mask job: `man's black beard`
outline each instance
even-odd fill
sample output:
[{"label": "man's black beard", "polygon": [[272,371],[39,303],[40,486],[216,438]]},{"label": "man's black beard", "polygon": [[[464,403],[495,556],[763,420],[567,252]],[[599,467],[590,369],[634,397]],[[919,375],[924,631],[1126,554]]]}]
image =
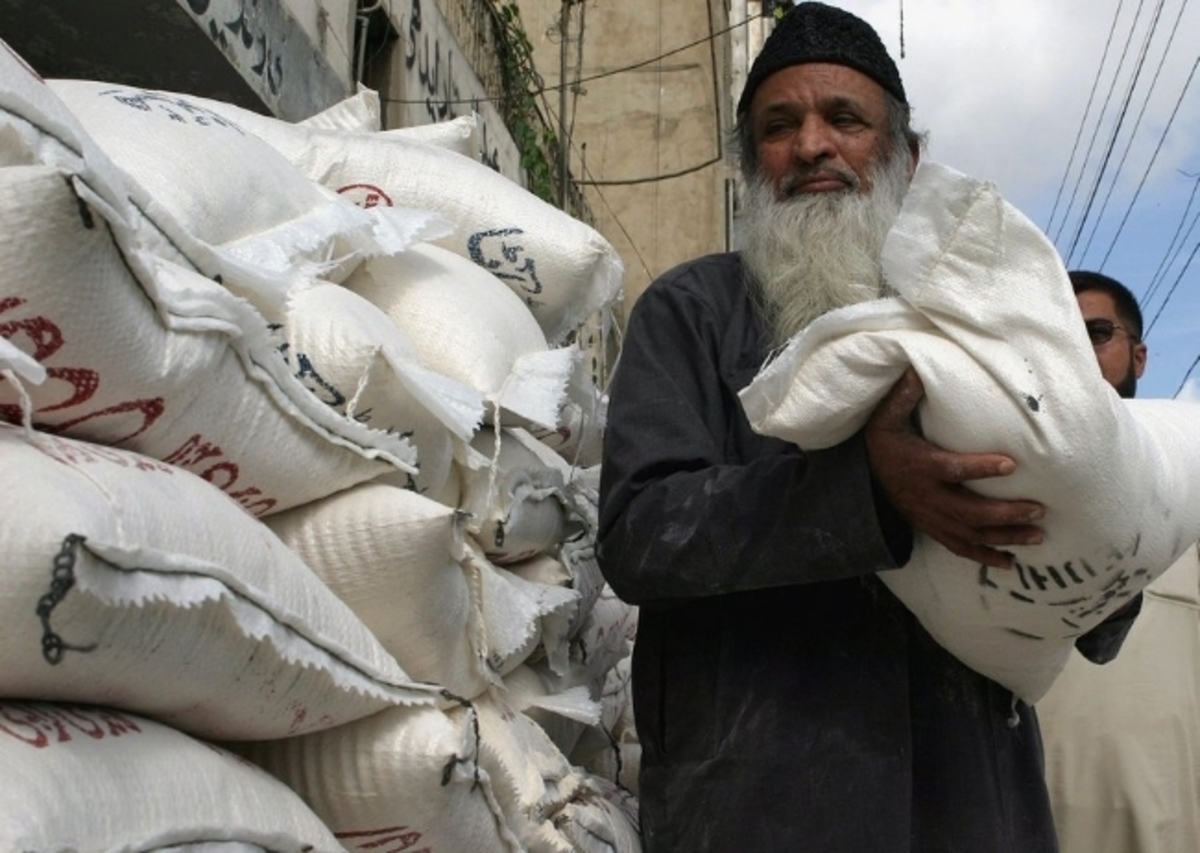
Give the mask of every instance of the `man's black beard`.
[{"label": "man's black beard", "polygon": [[1121,398],[1130,399],[1136,396],[1137,383],[1138,379],[1132,360],[1126,374],[1121,381],[1114,386],[1118,394]]},{"label": "man's black beard", "polygon": [[884,241],[900,209],[912,169],[912,155],[902,146],[902,155],[889,157],[870,171],[870,191],[864,195],[856,189],[840,192],[796,195],[777,201],[773,185],[762,178],[747,188],[748,198],[743,256],[753,298],[773,333],[772,346],[780,346],[824,312],[882,296],[886,292],[880,260]]}]

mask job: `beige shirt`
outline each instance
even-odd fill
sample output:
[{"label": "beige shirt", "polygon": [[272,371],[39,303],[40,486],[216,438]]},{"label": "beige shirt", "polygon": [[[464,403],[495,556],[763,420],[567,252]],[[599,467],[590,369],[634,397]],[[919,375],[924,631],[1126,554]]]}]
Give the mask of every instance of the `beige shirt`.
[{"label": "beige shirt", "polygon": [[1076,653],[1037,708],[1045,743],[1047,779],[1062,853],[1198,853],[1200,849],[1200,546],[1194,546],[1146,589],[1142,609],[1116,660],[1099,667]]}]

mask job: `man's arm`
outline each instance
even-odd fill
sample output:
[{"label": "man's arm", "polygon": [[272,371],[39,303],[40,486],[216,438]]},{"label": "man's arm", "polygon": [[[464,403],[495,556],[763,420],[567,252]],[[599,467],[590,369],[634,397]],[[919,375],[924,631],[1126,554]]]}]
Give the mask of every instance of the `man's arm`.
[{"label": "man's arm", "polygon": [[1134,598],[1110,615],[1102,622],[1080,637],[1075,642],[1076,649],[1091,662],[1097,664],[1105,664],[1116,658],[1141,609],[1143,598],[1142,593],[1138,593]]},{"label": "man's arm", "polygon": [[946,451],[920,437],[912,417],[923,394],[921,379],[909,368],[878,407],[864,430],[872,471],[891,504],[915,528],[960,557],[997,568],[1012,568],[1012,555],[1000,549],[1005,545],[1040,545],[1044,534],[1034,523],[1044,517],[1044,508],[1037,502],[1022,500],[997,500],[982,497],[964,485],[970,481],[1011,474],[1016,469],[1012,458],[999,454],[963,454]]}]

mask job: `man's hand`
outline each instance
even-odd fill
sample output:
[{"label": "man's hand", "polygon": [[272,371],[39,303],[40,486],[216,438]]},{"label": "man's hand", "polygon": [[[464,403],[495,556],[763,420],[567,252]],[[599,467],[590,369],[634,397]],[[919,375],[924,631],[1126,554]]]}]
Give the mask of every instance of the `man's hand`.
[{"label": "man's hand", "polygon": [[998,548],[1008,545],[1033,545],[1042,542],[1042,529],[1032,524],[1044,516],[1044,508],[1034,501],[989,499],[974,493],[962,484],[969,481],[1011,474],[1016,469],[1013,459],[1001,454],[962,454],[943,450],[918,435],[912,416],[924,390],[919,376],[910,367],[876,409],[866,427],[865,438],[872,473],[895,508],[918,531],[934,539],[956,555],[997,568],[1011,568],[1012,555]]}]

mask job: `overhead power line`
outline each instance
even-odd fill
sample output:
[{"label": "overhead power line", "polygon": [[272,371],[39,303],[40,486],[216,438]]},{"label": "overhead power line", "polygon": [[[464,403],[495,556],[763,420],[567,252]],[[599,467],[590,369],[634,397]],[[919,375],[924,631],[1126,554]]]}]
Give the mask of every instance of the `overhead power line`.
[{"label": "overhead power line", "polygon": [[[543,85],[531,90],[528,94],[541,95],[551,92],[556,92],[561,88],[568,86],[574,87],[597,80],[636,70],[661,61],[676,54],[710,42],[726,34],[766,16],[762,14],[757,14],[694,41],[672,49],[645,60],[585,77],[580,77],[568,85],[565,81],[549,86]],[[439,101],[439,103],[454,105],[470,105],[497,101],[503,98],[481,97]],[[409,100],[405,99],[387,98],[383,101],[392,104],[425,104],[425,99]]]},{"label": "overhead power line", "polygon": [[[1150,83],[1141,100],[1141,107],[1133,126],[1127,137],[1126,144],[1108,187],[1099,211],[1094,220],[1090,233],[1080,258],[1086,258],[1120,177],[1124,169],[1130,151],[1137,137],[1151,99],[1156,89],[1164,65],[1179,28],[1180,20],[1186,7],[1186,3],[1182,3]],[[1111,253],[1116,237],[1109,241],[1108,251],[1105,258]],[[1165,130],[1160,136],[1159,148],[1166,134]],[[1150,164],[1152,167],[1154,161],[1152,157]],[[1157,24],[1157,15],[1153,27]]]},{"label": "overhead power line", "polygon": [[[1052,230],[1055,215],[1065,187],[1070,177],[1076,154],[1088,120],[1096,91],[1103,74],[1124,1],[1120,0],[1111,25],[1100,62],[1068,162],[1045,229],[1048,234]],[[1074,205],[1075,195],[1073,191],[1058,231],[1053,237],[1056,242],[1069,216],[1070,208]],[[1095,132],[1080,167],[1081,178],[1091,153],[1091,145],[1095,140]],[[1097,119],[1097,129],[1107,107],[1108,99],[1114,90],[1111,83],[1108,95]],[[1124,51],[1114,75],[1114,82],[1124,58]],[[1077,180],[1075,190],[1079,189]]]},{"label": "overhead power line", "polygon": [[1076,135],[1064,174],[1059,186],[1045,230],[1048,234],[1051,229],[1060,200],[1074,164],[1075,158],[1087,121],[1109,52],[1123,0],[1119,4],[1111,26],[1107,38],[1099,67],[1093,81],[1091,90]]},{"label": "overhead power line", "polygon": [[1185,374],[1179,386],[1172,397],[1178,397],[1186,385],[1192,373],[1200,363],[1200,355],[1198,355]]},{"label": "overhead power line", "polygon": [[[597,196],[608,211],[613,221],[626,239],[634,253],[648,279],[653,279],[654,275],[645,259],[642,255],[633,237],[621,221],[599,188],[595,190]],[[582,167],[585,174],[590,174],[585,162]]]},{"label": "overhead power line", "polygon": [[685,176],[702,170],[722,161],[724,156],[721,152],[717,155],[703,162],[674,172],[645,177],[626,179],[598,180],[580,180],[575,182],[581,185],[592,186],[624,186],[659,182]]},{"label": "overhead power line", "polygon": [[1140,301],[1143,310],[1145,310],[1158,289],[1169,268],[1174,264],[1197,222],[1200,218],[1200,213],[1194,218],[1184,234],[1184,226],[1197,196],[1197,191],[1200,187],[1200,174],[1195,179],[1189,199],[1180,218],[1179,224],[1166,250],[1147,287],[1147,291]]},{"label": "overhead power line", "polygon": [[1200,249],[1200,241],[1199,239],[1193,248],[1186,262],[1182,268],[1163,301],[1147,328],[1144,336],[1148,337],[1155,324],[1178,287],[1184,276]]},{"label": "overhead power line", "polygon": [[754,21],[767,16],[760,14],[748,18],[689,43],[662,53],[655,57],[630,65],[621,67],[582,78],[579,82],[585,83],[634,70],[659,62],[676,54],[713,41],[721,36],[747,25]]},{"label": "overhead power line", "polygon": [[[1141,177],[1140,181],[1102,260],[1100,266],[1101,271],[1107,262],[1116,244],[1147,181],[1149,175],[1159,155],[1197,70],[1200,65],[1200,56],[1198,56],[1186,80],[1170,116],[1160,136],[1155,149]],[[1193,198],[1196,193],[1193,188]]]},{"label": "overhead power line", "polygon": [[1101,163],[1091,187],[1077,228],[1067,251],[1068,265],[1074,256],[1075,251],[1091,212],[1097,194],[1106,172],[1127,114],[1147,56],[1149,45],[1158,22],[1164,0],[1159,0],[1151,23],[1141,46],[1135,68],[1124,97],[1111,133],[1105,147]]}]

